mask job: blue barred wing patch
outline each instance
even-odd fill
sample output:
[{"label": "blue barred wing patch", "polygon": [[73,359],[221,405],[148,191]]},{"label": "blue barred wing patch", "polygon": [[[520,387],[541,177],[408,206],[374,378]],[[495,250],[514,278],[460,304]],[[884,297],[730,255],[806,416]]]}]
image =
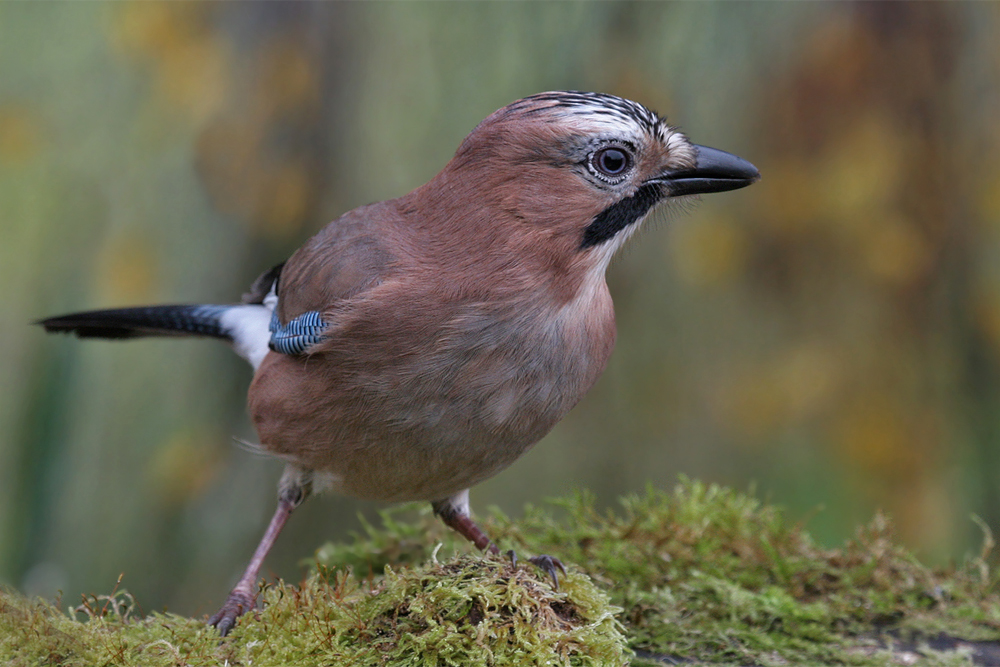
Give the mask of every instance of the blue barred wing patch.
[{"label": "blue barred wing patch", "polygon": [[306,312],[296,317],[285,324],[281,324],[276,308],[272,313],[269,329],[271,333],[269,348],[274,351],[289,355],[298,355],[303,353],[310,347],[318,343],[324,339],[323,332],[326,328],[326,324],[322,320],[319,312],[315,311]]}]

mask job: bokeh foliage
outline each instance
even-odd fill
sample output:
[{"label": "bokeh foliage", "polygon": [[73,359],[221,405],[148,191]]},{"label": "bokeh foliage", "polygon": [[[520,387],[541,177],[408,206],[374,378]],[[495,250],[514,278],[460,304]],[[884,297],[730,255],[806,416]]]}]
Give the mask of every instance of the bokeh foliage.
[{"label": "bokeh foliage", "polygon": [[[1000,526],[1000,243],[1000,10],[996,4],[542,3],[215,4],[0,4],[0,380],[0,580],[46,595],[109,589],[123,570],[128,588],[153,607],[192,613],[217,605],[242,566],[271,509],[279,465],[239,451],[230,438],[254,439],[242,403],[250,370],[213,342],[161,341],[113,344],[50,338],[25,323],[67,310],[144,302],[233,302],[260,271],[281,260],[322,224],[354,206],[404,193],[434,175],[477,121],[517,97],[548,89],[602,90],[643,101],[682,125],[695,141],[733,151],[755,162],[765,177],[751,189],[707,198],[687,215],[659,215],[609,272],[619,323],[618,347],[603,380],[565,422],[512,469],[473,491],[474,504],[517,512],[525,501],[583,486],[605,502],[650,480],[664,486],[680,472],[745,488],[750,483],[803,519],[821,542],[838,543],[880,508],[894,516],[901,538],[930,560],[962,557],[980,538],[969,512]],[[294,577],[297,559],[321,541],[357,527],[358,502],[330,499],[307,503],[295,516],[268,567]]]}]

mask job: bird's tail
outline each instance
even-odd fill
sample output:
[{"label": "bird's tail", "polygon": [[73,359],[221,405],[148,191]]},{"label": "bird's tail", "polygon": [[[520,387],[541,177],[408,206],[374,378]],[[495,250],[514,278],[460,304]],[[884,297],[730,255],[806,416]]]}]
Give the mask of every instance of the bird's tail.
[{"label": "bird's tail", "polygon": [[154,336],[196,336],[220,338],[230,342],[238,354],[246,359],[256,368],[268,351],[270,308],[262,304],[241,304],[237,305],[165,305],[79,312],[45,319],[37,322],[49,332],[73,333],[82,338],[125,339]]},{"label": "bird's tail", "polygon": [[207,305],[163,305],[79,312],[45,319],[38,322],[48,332],[74,333],[82,338],[122,339],[153,336],[204,336],[220,338],[230,338],[221,324],[221,317],[228,307]]}]

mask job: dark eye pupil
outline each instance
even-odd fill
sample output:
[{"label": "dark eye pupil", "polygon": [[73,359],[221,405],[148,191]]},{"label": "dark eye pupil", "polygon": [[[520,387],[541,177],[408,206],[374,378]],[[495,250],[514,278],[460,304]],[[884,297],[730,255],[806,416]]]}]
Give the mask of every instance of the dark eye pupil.
[{"label": "dark eye pupil", "polygon": [[618,149],[611,148],[601,151],[598,156],[597,165],[600,170],[606,174],[615,175],[621,173],[625,168],[627,164],[627,157],[625,153]]}]

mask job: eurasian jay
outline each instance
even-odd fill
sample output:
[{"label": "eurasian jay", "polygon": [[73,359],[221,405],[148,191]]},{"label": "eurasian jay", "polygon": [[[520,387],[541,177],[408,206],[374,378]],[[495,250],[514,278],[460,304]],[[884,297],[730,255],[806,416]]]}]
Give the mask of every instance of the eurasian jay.
[{"label": "eurasian jay", "polygon": [[[330,489],[359,498],[390,502],[428,500],[443,521],[483,550],[499,550],[470,517],[469,488],[503,470],[545,435],[590,389],[605,367],[616,337],[613,306],[604,275],[612,256],[654,207],[673,198],[738,189],[760,177],[752,164],[726,152],[694,144],[645,105],[600,93],[546,92],[517,101],[486,117],[462,142],[452,160],[431,181],[400,198],[360,207],[331,222],[282,264],[261,275],[239,305],[170,305],[83,312],[43,320],[45,330],[112,339],[170,335],[209,336],[225,340],[256,369],[248,394],[249,411],[263,448],[287,463],[279,484],[277,511],[242,577],[211,622],[224,636],[253,604],[256,581],[265,557],[293,509],[314,492]],[[558,560],[543,555],[533,560],[554,575]]]}]

